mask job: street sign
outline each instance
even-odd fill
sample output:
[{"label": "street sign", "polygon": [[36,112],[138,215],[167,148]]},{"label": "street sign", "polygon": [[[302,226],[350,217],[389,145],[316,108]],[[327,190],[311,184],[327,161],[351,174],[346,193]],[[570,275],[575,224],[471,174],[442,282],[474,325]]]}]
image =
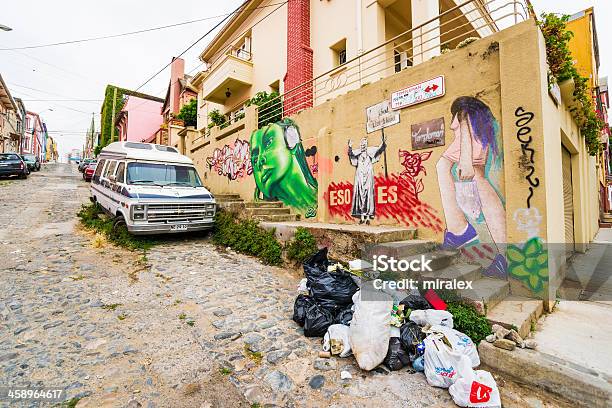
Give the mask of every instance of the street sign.
[{"label": "street sign", "polygon": [[391,98],[391,108],[395,110],[403,108],[437,98],[445,95],[445,85],[444,76],[440,76],[409,87],[396,92],[392,93]]},{"label": "street sign", "polygon": [[391,110],[389,100],[385,100],[375,105],[371,106],[366,109],[366,131],[368,134],[373,132],[398,123],[400,122],[400,112]]},{"label": "street sign", "polygon": [[437,118],[429,121],[411,125],[412,147],[413,150],[427,149],[433,147],[440,146],[444,146],[445,142],[445,133],[444,118]]}]

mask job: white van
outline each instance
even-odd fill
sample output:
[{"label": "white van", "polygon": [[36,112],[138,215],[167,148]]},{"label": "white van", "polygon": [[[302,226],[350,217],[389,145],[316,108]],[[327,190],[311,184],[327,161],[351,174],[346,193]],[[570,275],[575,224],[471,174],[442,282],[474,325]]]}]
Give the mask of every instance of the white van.
[{"label": "white van", "polygon": [[214,196],[203,186],[191,159],[178,153],[173,147],[147,143],[127,142],[112,142],[101,151],[91,185],[91,199],[101,205],[105,211],[115,218],[115,225],[125,224],[129,232],[136,234],[153,234],[212,229],[216,206]]}]

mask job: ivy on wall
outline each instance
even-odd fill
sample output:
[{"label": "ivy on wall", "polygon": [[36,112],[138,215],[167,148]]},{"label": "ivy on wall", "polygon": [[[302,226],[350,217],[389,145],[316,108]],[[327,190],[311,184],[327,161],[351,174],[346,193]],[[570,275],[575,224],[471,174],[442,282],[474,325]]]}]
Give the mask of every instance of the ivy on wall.
[{"label": "ivy on wall", "polygon": [[569,44],[573,36],[572,32],[567,29],[567,23],[570,16],[566,15],[559,16],[551,13],[543,13],[537,23],[543,34],[546,45],[547,60],[549,67],[549,84],[559,83],[570,79],[574,81],[575,88],[573,94],[574,104],[569,110],[579,126],[581,133],[585,138],[585,144],[590,155],[595,156],[602,150],[600,139],[601,132],[605,125],[602,119],[597,115],[594,104],[592,92],[588,85],[588,78],[582,77],[574,66]]},{"label": "ivy on wall", "polygon": [[[114,89],[117,88],[117,93],[115,103],[115,115],[122,110],[124,100],[124,96],[127,90],[111,85],[107,85],[105,92],[105,96],[102,107],[101,114],[101,130],[99,150],[106,146],[114,140],[111,140],[112,134],[112,130],[114,126],[113,107],[113,101]],[[115,139],[117,136],[117,132],[115,129]]]}]

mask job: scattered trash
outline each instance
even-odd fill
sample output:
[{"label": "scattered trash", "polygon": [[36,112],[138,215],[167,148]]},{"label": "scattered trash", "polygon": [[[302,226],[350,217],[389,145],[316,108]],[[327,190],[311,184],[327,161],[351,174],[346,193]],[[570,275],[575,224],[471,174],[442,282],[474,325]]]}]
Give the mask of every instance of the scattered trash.
[{"label": "scattered trash", "polygon": [[453,318],[452,314],[443,310],[439,310],[429,309],[427,310],[413,310],[410,315],[410,320],[422,326],[431,325],[431,326],[438,325],[447,326],[445,327],[453,328]]},{"label": "scattered trash", "polygon": [[327,359],[331,358],[331,354],[330,352],[320,351],[319,354],[319,358],[329,358]]},{"label": "scattered trash", "polygon": [[386,356],[389,344],[390,332],[390,323],[391,317],[389,312],[392,308],[393,304],[392,298],[383,293],[369,290],[367,294],[367,301],[363,301],[364,290],[362,289],[353,296],[353,301],[355,305],[355,309],[352,320],[350,324],[350,342],[353,352],[358,363],[361,368],[367,371],[371,370],[383,362]]},{"label": "scattered trash", "polygon": [[444,326],[438,325],[430,327],[427,331],[433,333],[439,333],[444,335],[448,343],[452,346],[454,350],[468,357],[471,363],[471,367],[476,367],[481,364],[476,346],[470,338],[463,333],[451,328]]},{"label": "scattered trash", "polygon": [[485,338],[486,342],[492,343],[497,347],[511,351],[515,349],[516,347],[534,349],[537,347],[537,343],[532,339],[523,339],[515,329],[508,329],[498,324],[493,324],[492,329],[493,333]]},{"label": "scattered trash", "polygon": [[400,340],[402,345],[407,351],[411,361],[414,361],[418,356],[422,354],[416,349],[422,342],[426,336],[422,331],[420,327],[415,322],[409,321],[400,327]]},{"label": "scattered trash", "polygon": [[327,257],[327,248],[323,248],[307,261],[303,265],[310,294],[316,301],[320,305],[331,311],[335,314],[339,309],[342,309],[351,304],[352,297],[359,288],[358,287],[349,273],[343,269],[342,265],[338,264],[332,265],[333,269],[337,271],[333,273],[327,270],[330,263]]},{"label": "scattered trash", "polygon": [[347,357],[351,354],[351,347],[349,337],[349,327],[341,324],[332,324],[328,329],[324,337],[323,351],[330,351],[332,355],[338,355],[342,358]]},{"label": "scattered trash", "polygon": [[341,379],[344,380],[348,379],[352,379],[352,375],[347,371],[341,371],[340,376]]},{"label": "scattered trash", "polygon": [[419,294],[410,294],[401,301],[399,305],[404,305],[404,309],[409,309],[413,311],[416,310],[425,310],[433,308],[428,301],[423,297]]},{"label": "scattered trash", "polygon": [[[404,310],[404,304],[400,304],[396,306],[394,304],[391,314],[391,325],[397,327],[397,328],[401,327],[404,321],[406,316]],[[410,312],[409,309],[408,312]]]},{"label": "scattered trash", "polygon": [[333,324],[333,316],[329,311],[317,303],[312,303],[307,307],[304,325],[304,333],[306,337],[322,337],[326,332],[329,326]]},{"label": "scattered trash", "polygon": [[447,343],[446,336],[440,333],[432,333],[426,337],[424,341],[425,345],[424,362],[424,369],[427,381],[431,386],[447,388],[455,382],[457,378],[472,371],[470,358],[466,356]]},{"label": "scattered trash", "polygon": [[425,294],[424,296],[425,298],[431,305],[435,310],[446,310],[447,306],[445,302],[441,299],[433,289],[428,289]]},{"label": "scattered trash", "polygon": [[449,392],[455,404],[461,407],[474,407],[501,408],[501,402],[499,390],[493,377],[489,372],[482,370],[469,372],[457,379],[457,381],[449,387]]},{"label": "scattered trash", "polygon": [[298,289],[298,293],[303,294],[308,294],[307,280],[308,279],[304,278],[300,281],[297,291]]},{"label": "scattered trash", "polygon": [[373,265],[368,262],[361,259],[357,259],[349,261],[349,269],[352,271],[361,271],[369,269],[371,269]]},{"label": "scattered trash", "polygon": [[424,356],[420,356],[413,361],[412,366],[417,372],[423,372],[425,368],[424,367]]},{"label": "scattered trash", "polygon": [[348,306],[344,309],[338,312],[334,319],[334,324],[342,324],[347,326],[351,324],[350,323],[353,317],[353,306],[351,305],[349,306]]},{"label": "scattered trash", "polygon": [[410,360],[408,352],[403,348],[399,337],[391,337],[389,341],[388,351],[384,360],[384,364],[392,371],[396,371],[410,364]]},{"label": "scattered trash", "polygon": [[301,326],[303,327],[305,322],[306,316],[306,312],[309,306],[315,303],[313,299],[305,295],[301,294],[297,296],[295,301],[294,306],[293,320]]}]

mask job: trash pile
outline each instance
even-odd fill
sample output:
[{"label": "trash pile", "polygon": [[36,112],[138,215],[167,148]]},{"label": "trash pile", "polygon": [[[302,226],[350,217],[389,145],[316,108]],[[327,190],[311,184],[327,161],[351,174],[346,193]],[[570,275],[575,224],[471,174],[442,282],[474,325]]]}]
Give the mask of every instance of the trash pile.
[{"label": "trash pile", "polygon": [[[424,373],[427,381],[431,386],[447,388],[456,405],[463,407],[501,407],[500,394],[493,376],[487,371],[473,369],[481,363],[476,346],[469,337],[453,328],[453,315],[447,311],[433,308],[431,303],[417,291],[404,296],[406,292],[376,290],[365,284],[361,285],[360,279],[351,273],[340,264],[328,260],[326,247],[304,263],[305,278],[299,286],[300,293],[295,300],[293,320],[304,328],[304,334],[308,337],[323,337],[323,350],[318,356],[325,357],[337,356],[343,358],[353,354],[360,368],[369,372],[381,364],[393,371],[408,367]],[[350,374],[342,372],[341,378],[350,378]],[[438,298],[432,303],[445,304]]]}]

